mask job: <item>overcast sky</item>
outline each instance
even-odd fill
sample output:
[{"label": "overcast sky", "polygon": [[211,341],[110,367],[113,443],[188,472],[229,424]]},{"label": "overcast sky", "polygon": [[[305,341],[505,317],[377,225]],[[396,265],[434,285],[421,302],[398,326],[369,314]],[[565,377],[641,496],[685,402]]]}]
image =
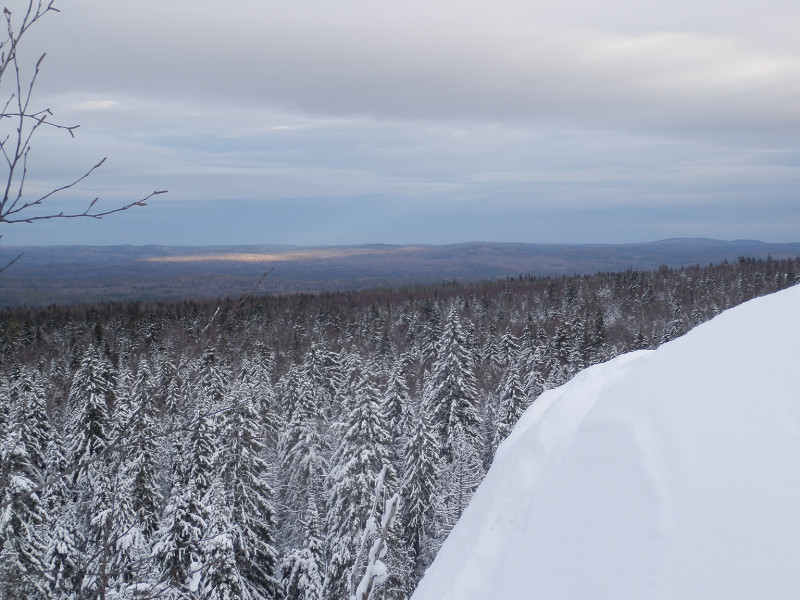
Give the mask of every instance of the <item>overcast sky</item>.
[{"label": "overcast sky", "polygon": [[[800,4],[795,0],[462,0],[210,1],[202,0],[65,0],[27,38],[19,54],[30,65],[46,50],[36,98],[60,123],[81,125],[74,140],[56,131],[35,138],[29,166],[29,193],[64,183],[107,155],[109,160],[78,193],[66,193],[56,206],[100,195],[104,206],[138,198],[156,189],[169,189],[148,207],[95,222],[66,221],[1,227],[2,244],[92,243],[253,244],[449,243],[475,240],[534,242],[632,242],[674,237],[748,238],[775,241],[800,241]],[[5,2],[18,15],[20,0]]]}]

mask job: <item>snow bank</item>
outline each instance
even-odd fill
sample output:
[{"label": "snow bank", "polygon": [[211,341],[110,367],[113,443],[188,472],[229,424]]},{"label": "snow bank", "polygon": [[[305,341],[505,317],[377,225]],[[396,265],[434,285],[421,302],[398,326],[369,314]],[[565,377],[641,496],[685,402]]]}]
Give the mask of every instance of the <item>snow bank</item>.
[{"label": "snow bank", "polygon": [[797,598],[800,585],[800,286],[738,306],[655,351],[636,352],[588,369],[563,386],[544,394],[530,407],[508,439],[501,445],[490,471],[413,596],[413,600],[593,599],[679,599]]}]

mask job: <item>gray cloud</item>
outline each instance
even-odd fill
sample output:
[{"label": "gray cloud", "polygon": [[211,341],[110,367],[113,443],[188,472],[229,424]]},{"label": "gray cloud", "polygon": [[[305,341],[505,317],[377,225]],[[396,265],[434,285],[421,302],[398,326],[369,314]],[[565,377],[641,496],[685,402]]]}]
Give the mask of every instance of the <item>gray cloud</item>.
[{"label": "gray cloud", "polygon": [[[380,118],[517,120],[558,118],[599,127],[625,127],[634,130],[718,130],[750,139],[755,133],[797,135],[800,118],[795,101],[800,91],[800,53],[797,42],[771,42],[757,31],[741,31],[742,10],[723,2],[691,10],[676,3],[652,2],[630,14],[632,2],[604,3],[600,14],[592,1],[569,3],[559,14],[533,3],[525,11],[518,3],[473,3],[466,11],[412,3],[392,4],[356,2],[332,3],[301,2],[288,7],[275,3],[233,2],[223,10],[213,2],[145,2],[126,4],[86,1],[51,20],[56,56],[57,86],[104,92],[180,98],[206,110],[246,110],[248,106],[276,106],[324,115],[354,115]],[[774,7],[790,12],[769,20],[783,22],[800,11],[782,2],[759,3],[760,15]],[[729,31],[707,15],[723,16],[728,12]],[[669,28],[655,27],[661,17]]]},{"label": "gray cloud", "polygon": [[[459,230],[438,235],[474,238],[482,229],[476,223],[509,223],[514,215],[561,210],[562,219],[608,225],[608,237],[595,233],[593,241],[612,240],[626,227],[610,227],[611,217],[637,223],[637,231],[651,231],[645,219],[668,218],[675,236],[704,227],[708,236],[736,229],[706,217],[730,202],[751,202],[734,213],[759,230],[745,237],[796,236],[800,231],[786,226],[786,215],[800,179],[800,41],[793,26],[800,14],[797,2],[623,0],[550,2],[526,0],[391,3],[362,0],[274,2],[239,0],[221,5],[203,0],[141,0],[136,3],[83,0],[61,6],[30,39],[32,60],[41,48],[48,50],[40,96],[65,122],[82,124],[78,141],[52,136],[35,149],[38,169],[31,185],[46,189],[107,154],[112,159],[81,193],[114,199],[168,187],[171,206],[196,200],[263,200],[275,207],[327,197],[328,219],[337,211],[365,227],[341,227],[366,239],[371,224],[379,241],[384,214],[407,214],[402,205],[432,212],[460,210]],[[298,218],[281,233],[308,236]],[[576,232],[582,227],[556,227],[553,215],[548,231]],[[397,219],[420,231],[410,216]]]}]

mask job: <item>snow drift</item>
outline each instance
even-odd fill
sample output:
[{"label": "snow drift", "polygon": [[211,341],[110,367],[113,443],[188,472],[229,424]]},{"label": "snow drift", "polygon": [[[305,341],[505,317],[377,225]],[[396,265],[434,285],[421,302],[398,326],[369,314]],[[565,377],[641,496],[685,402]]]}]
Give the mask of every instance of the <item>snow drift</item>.
[{"label": "snow drift", "polygon": [[528,409],[508,439],[500,447],[490,471],[413,596],[413,600],[624,599],[796,598],[800,590],[800,286],[738,306],[655,351],[635,352],[585,370],[565,385],[544,394]]}]

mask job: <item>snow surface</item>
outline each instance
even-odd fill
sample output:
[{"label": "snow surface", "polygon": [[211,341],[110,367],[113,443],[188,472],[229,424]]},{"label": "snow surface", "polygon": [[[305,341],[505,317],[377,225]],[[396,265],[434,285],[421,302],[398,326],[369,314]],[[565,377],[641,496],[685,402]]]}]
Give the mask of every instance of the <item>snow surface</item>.
[{"label": "snow surface", "polygon": [[654,351],[638,351],[587,369],[566,384],[539,397],[499,449],[491,469],[414,594],[413,600],[596,599],[712,599],[797,598],[800,593],[800,286],[734,308]]}]

